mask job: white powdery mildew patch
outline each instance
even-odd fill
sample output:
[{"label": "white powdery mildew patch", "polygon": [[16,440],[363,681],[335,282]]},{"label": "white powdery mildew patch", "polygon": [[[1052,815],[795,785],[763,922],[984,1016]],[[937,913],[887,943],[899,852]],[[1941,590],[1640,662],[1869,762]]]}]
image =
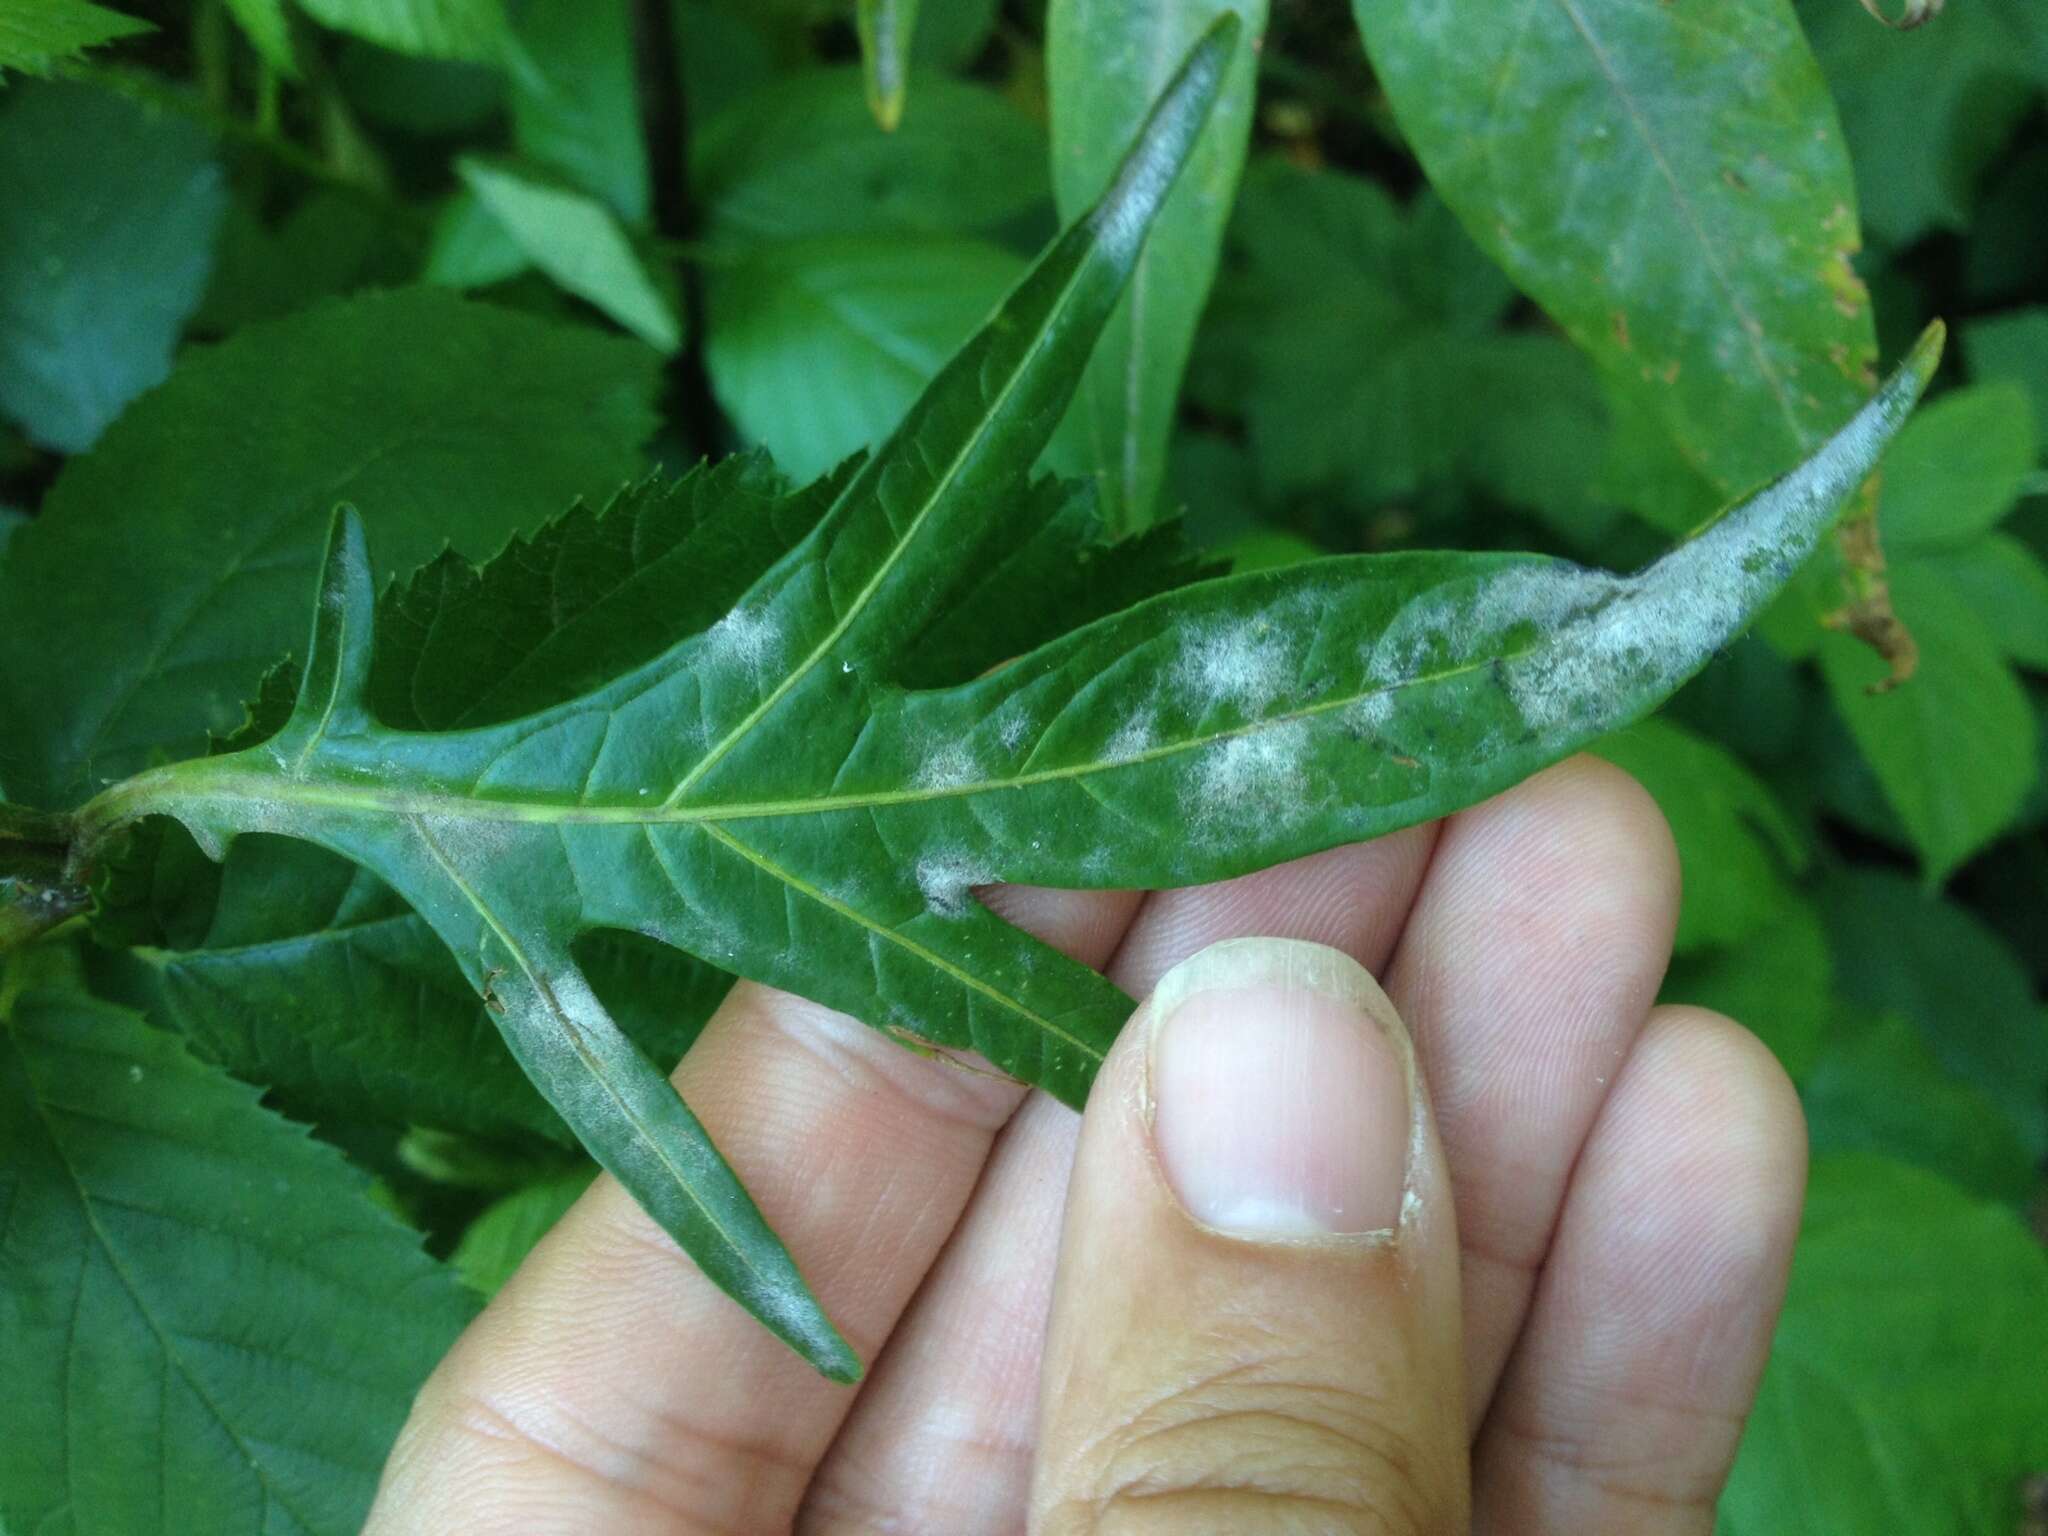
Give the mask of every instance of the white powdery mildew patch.
[{"label": "white powdery mildew patch", "polygon": [[1283,826],[1306,809],[1307,776],[1305,762],[1312,733],[1306,721],[1296,720],[1262,727],[1226,738],[1204,749],[1193,763],[1183,788],[1183,805],[1192,823],[1203,829],[1238,827],[1251,820]]},{"label": "white powdery mildew patch", "polygon": [[707,641],[713,657],[753,668],[771,666],[780,659],[783,647],[780,627],[767,615],[736,607],[707,632]]},{"label": "white powdery mildew patch", "polygon": [[488,871],[492,864],[520,853],[525,841],[520,824],[485,816],[421,815],[416,818],[418,829],[437,852],[450,863],[475,875]]},{"label": "white powdery mildew patch", "polygon": [[926,754],[913,780],[915,787],[923,789],[951,789],[975,782],[982,777],[982,770],[972,751],[964,742],[953,741],[939,744]]},{"label": "white powdery mildew patch", "polygon": [[921,895],[927,907],[936,914],[947,917],[965,916],[972,904],[971,890],[976,886],[990,884],[996,879],[995,873],[984,864],[963,853],[939,852],[921,856],[915,866],[914,874]]},{"label": "white powdery mildew patch", "polygon": [[1255,618],[1198,627],[1186,641],[1173,672],[1174,681],[1207,709],[1228,703],[1249,715],[1258,715],[1295,685],[1294,647],[1284,628],[1265,619]]},{"label": "white powdery mildew patch", "polygon": [[1341,721],[1346,727],[1365,735],[1377,734],[1385,729],[1391,721],[1395,706],[1396,690],[1386,686],[1375,686],[1355,699],[1342,710]]},{"label": "white powdery mildew patch", "polygon": [[997,727],[998,740],[1004,750],[1014,754],[1020,749],[1032,730],[1031,718],[1023,709],[1013,703],[1000,718]]},{"label": "white powdery mildew patch", "polygon": [[1833,491],[1796,491],[1789,486],[1732,514],[1704,536],[1682,546],[1630,579],[1545,566],[1512,571],[1495,579],[1474,609],[1499,631],[1520,620],[1536,623],[1545,636],[1505,662],[1501,675],[1511,701],[1530,727],[1542,731],[1573,724],[1601,729],[1634,712],[1645,691],[1666,693],[1734,636],[1774,588],[1790,577],[1812,548],[1825,519],[1817,514]]},{"label": "white powdery mildew patch", "polygon": [[1127,717],[1104,745],[1102,756],[1104,762],[1113,764],[1130,761],[1143,755],[1157,745],[1158,739],[1155,714],[1149,709],[1134,713]]}]

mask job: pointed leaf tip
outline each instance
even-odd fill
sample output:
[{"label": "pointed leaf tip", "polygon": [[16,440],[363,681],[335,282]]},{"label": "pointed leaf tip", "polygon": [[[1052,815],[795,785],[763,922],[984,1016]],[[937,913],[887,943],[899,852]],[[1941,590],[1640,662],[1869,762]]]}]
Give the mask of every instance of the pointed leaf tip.
[{"label": "pointed leaf tip", "polygon": [[1191,49],[1150,110],[1134,142],[1091,217],[1106,247],[1137,246],[1191,153],[1217,99],[1241,26],[1235,13],[1226,11],[1216,19]]},{"label": "pointed leaf tip", "polygon": [[1918,380],[1922,389],[1931,380],[1938,367],[1944,352],[1948,329],[1944,320],[1938,317],[1929,322],[1910,351],[1903,365],[1903,370],[1909,370]]}]

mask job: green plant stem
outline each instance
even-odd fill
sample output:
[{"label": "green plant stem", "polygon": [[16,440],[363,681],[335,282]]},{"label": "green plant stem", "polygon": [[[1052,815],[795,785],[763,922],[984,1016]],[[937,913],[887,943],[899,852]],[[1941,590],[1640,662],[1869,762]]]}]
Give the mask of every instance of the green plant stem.
[{"label": "green plant stem", "polygon": [[432,222],[426,211],[401,202],[376,188],[337,172],[328,163],[285,137],[211,107],[191,93],[142,72],[108,66],[60,66],[62,76],[110,91],[147,108],[177,113],[203,125],[224,141],[249,148],[303,179],[366,204],[393,221],[424,229]]},{"label": "green plant stem", "polygon": [[705,307],[699,260],[680,253],[704,249],[695,242],[695,210],[689,187],[688,119],[670,0],[635,0],[633,15],[641,125],[646,146],[657,249],[678,259],[684,342],[671,367],[679,417],[695,449],[708,455],[720,450],[724,437],[719,410],[711,394],[703,347]]}]

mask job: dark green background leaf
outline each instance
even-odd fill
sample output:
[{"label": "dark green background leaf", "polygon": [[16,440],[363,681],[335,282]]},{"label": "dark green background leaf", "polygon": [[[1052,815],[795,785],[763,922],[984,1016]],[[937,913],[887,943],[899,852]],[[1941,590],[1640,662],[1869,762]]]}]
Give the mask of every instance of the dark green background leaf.
[{"label": "dark green background leaf", "polygon": [[366,1181],[334,1151],[258,1105],[256,1093],[195,1062],[174,1038],[64,985],[30,983],[18,992],[8,984],[0,1033],[0,1167],[5,1167],[8,1219],[0,1236],[0,1337],[17,1412],[0,1444],[0,1517],[19,1530],[260,1536],[283,1531],[349,1536],[360,1528],[380,1466],[421,1378],[465,1322],[471,1307],[452,1277],[420,1253],[417,1238],[372,1202]]},{"label": "dark green background leaf", "polygon": [[[447,541],[473,555],[487,554],[585,493],[601,494],[638,471],[638,446],[651,430],[657,357],[636,344],[553,326],[427,289],[366,296],[247,331],[193,358],[62,476],[0,571],[0,708],[17,726],[0,745],[0,779],[17,802],[69,805],[160,754],[201,751],[208,732],[232,729],[265,670],[301,640],[304,597],[334,505],[351,500],[379,531],[383,572],[410,570]],[[61,670],[36,660],[54,653],[68,658]]]},{"label": "dark green background leaf", "polygon": [[38,442],[69,453],[87,449],[132,399],[165,378],[181,331],[205,289],[226,200],[222,174],[207,134],[182,117],[150,112],[117,95],[67,82],[17,84],[0,97],[0,183],[7,213],[0,221],[0,409]]},{"label": "dark green background leaf", "polygon": [[1718,1529],[1732,1536],[1762,1536],[1792,1528],[1861,1536],[1971,1536],[2017,1529],[2020,1477],[2048,1463],[2048,1380],[2037,1367],[2048,1354],[2048,1257],[2010,1211],[1975,1201],[1929,1174],[1865,1155],[1824,1158],[1814,1165],[1790,1291],[1760,1395],[1720,1512]]}]

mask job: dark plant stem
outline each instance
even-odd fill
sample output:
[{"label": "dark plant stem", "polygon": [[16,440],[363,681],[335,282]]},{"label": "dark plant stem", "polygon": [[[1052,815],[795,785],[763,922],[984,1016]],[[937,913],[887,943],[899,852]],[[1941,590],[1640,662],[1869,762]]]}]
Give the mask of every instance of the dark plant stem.
[{"label": "dark plant stem", "polygon": [[[670,0],[635,0],[633,15],[641,125],[647,152],[655,232],[666,246],[694,244],[696,216],[688,179],[688,120]],[[698,452],[710,455],[721,447],[721,420],[710,390],[703,352],[704,308],[702,274],[695,262],[683,261],[679,269],[685,340],[671,367],[671,387],[680,424]]]}]

